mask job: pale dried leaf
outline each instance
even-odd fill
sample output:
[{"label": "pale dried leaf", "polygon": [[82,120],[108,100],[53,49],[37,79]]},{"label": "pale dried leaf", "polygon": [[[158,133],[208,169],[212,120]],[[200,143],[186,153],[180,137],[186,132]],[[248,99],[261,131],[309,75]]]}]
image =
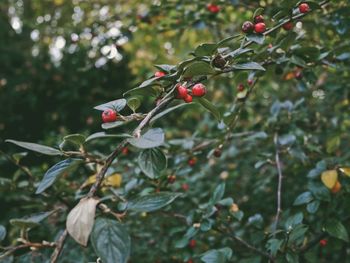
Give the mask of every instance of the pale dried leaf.
[{"label": "pale dried leaf", "polygon": [[68,232],[73,239],[81,245],[86,246],[88,242],[89,236],[92,230],[94,223],[96,206],[99,202],[99,200],[92,198],[83,198],[70,212],[67,217],[66,226]]}]

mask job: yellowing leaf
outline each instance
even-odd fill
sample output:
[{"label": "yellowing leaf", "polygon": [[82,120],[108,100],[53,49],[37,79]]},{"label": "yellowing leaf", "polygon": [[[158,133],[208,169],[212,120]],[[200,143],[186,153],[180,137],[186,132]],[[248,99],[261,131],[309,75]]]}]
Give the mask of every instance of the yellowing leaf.
[{"label": "yellowing leaf", "polygon": [[327,188],[332,189],[334,187],[338,180],[338,175],[336,170],[328,170],[324,172],[323,172],[321,176],[321,179],[324,184]]},{"label": "yellowing leaf", "polygon": [[340,171],[346,175],[346,176],[350,177],[350,168],[348,167],[344,167],[340,168]]},{"label": "yellowing leaf", "polygon": [[116,173],[117,174],[114,174],[105,178],[103,185],[115,187],[120,187],[122,181],[122,177],[121,175]]},{"label": "yellowing leaf", "polygon": [[[114,174],[109,176],[105,178],[102,184],[102,186],[109,186],[116,187],[120,187],[120,186],[122,182],[122,177],[120,174],[116,173]],[[85,181],[81,187],[81,189],[91,185],[95,183],[96,181],[96,174],[95,174],[91,176]]]}]

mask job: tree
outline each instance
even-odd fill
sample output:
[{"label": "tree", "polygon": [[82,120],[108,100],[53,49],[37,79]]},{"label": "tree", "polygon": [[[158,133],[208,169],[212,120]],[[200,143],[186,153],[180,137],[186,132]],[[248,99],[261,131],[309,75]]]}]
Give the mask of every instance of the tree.
[{"label": "tree", "polygon": [[[36,214],[10,220],[11,225],[19,230],[20,238],[14,245],[5,248],[0,257],[26,261],[30,258],[43,261],[89,261],[99,259],[104,262],[162,262],[338,262],[347,257],[348,232],[347,197],[349,193],[349,156],[346,150],[349,140],[346,131],[349,127],[347,107],[349,103],[348,85],[349,41],[344,35],[348,32],[346,12],[348,8],[345,1],[300,2],[292,0],[256,8],[254,12],[247,10],[256,7],[255,3],[230,5],[226,3],[205,5],[202,1],[160,3],[149,6],[149,12],[139,17],[146,31],[157,26],[159,30],[181,32],[189,25],[200,27],[205,23],[215,35],[213,42],[201,43],[190,53],[191,57],[174,64],[157,64],[156,73],[135,88],[126,91],[122,97],[95,107],[103,116],[102,131],[89,135],[71,134],[64,137],[58,148],[14,140],[7,141],[28,150],[47,155],[59,157],[60,161],[47,170],[40,182],[20,160],[23,154],[8,157],[25,175],[29,193],[23,194],[29,205],[44,200],[45,204]],[[248,13],[238,17],[240,24],[231,30],[231,24],[225,24],[226,19],[241,10]],[[30,230],[41,225],[48,217],[51,221],[40,227],[53,230],[56,236],[44,232],[34,233]],[[0,237],[6,238],[6,228],[2,227]],[[250,11],[252,17],[244,23]],[[237,33],[244,24],[243,33]]]}]

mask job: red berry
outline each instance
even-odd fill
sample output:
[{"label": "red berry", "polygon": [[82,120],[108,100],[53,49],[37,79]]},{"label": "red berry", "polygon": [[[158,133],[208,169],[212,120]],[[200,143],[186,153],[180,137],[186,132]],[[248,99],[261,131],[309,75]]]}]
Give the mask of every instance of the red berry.
[{"label": "red berry", "polygon": [[207,10],[212,13],[215,14],[219,12],[220,11],[220,7],[218,5],[212,4],[208,4],[207,6]]},{"label": "red berry", "polygon": [[188,163],[190,166],[194,166],[195,165],[197,161],[196,158],[193,158],[189,159]]},{"label": "red berry", "polygon": [[254,22],[255,24],[264,22],[264,17],[261,15],[256,16],[254,18]]},{"label": "red berry", "polygon": [[191,259],[190,259],[186,262],[189,263],[193,263],[195,262]]},{"label": "red berry", "polygon": [[247,79],[249,80],[247,82],[249,86],[252,86],[254,83],[255,82],[251,79]]},{"label": "red berry", "polygon": [[218,148],[217,147],[214,151],[213,155],[218,158],[220,158],[222,153],[221,149]]},{"label": "red berry", "polygon": [[196,240],[192,239],[189,241],[189,247],[193,249],[196,245]]},{"label": "red berry", "polygon": [[129,151],[128,147],[124,147],[122,150],[122,154],[125,155],[126,155],[130,152]]},{"label": "red berry", "polygon": [[254,24],[252,22],[248,21],[247,21],[243,23],[242,27],[242,31],[245,33],[249,33],[253,32],[254,28]]},{"label": "red berry", "polygon": [[194,86],[192,89],[192,95],[196,97],[201,97],[205,95],[206,93],[206,89],[204,85],[200,83],[199,83],[195,85]]},{"label": "red berry", "polygon": [[177,98],[182,99],[180,98],[184,99],[188,94],[187,88],[185,86],[179,85],[176,87],[177,93]]},{"label": "red berry", "polygon": [[245,88],[243,84],[242,83],[238,85],[237,90],[240,92],[242,92]]},{"label": "red berry", "polygon": [[185,183],[184,182],[181,186],[181,187],[184,191],[188,191],[189,189],[189,185]]},{"label": "red berry", "polygon": [[328,241],[329,240],[323,239],[322,238],[319,242],[320,246],[322,246],[323,247],[327,245]]},{"label": "red berry", "polygon": [[191,103],[193,100],[192,96],[188,94],[187,93],[186,97],[183,98],[183,100],[187,103]]},{"label": "red berry", "polygon": [[296,79],[301,80],[303,78],[303,74],[302,71],[299,70],[295,72],[294,75]]},{"label": "red berry", "polygon": [[299,5],[299,9],[300,13],[305,13],[309,12],[310,9],[308,4],[306,3],[302,3]]},{"label": "red berry", "polygon": [[262,22],[260,23],[255,24],[254,29],[256,33],[261,33],[265,32],[266,28],[266,27],[265,23]]},{"label": "red berry", "polygon": [[292,22],[290,21],[288,22],[284,24],[283,23],[283,27],[282,25],[283,29],[285,29],[287,31],[291,30],[291,28],[292,30],[294,26]]},{"label": "red berry", "polygon": [[168,176],[168,183],[173,184],[176,180],[176,176],[174,175],[170,175],[172,176]]},{"label": "red berry", "polygon": [[155,72],[154,76],[158,78],[162,77],[166,75],[165,73],[161,71],[156,71],[158,72]]},{"label": "red berry", "polygon": [[108,122],[113,122],[117,120],[117,114],[115,110],[111,109],[106,109],[108,110],[104,110],[102,114],[102,118],[103,122],[107,123]]}]

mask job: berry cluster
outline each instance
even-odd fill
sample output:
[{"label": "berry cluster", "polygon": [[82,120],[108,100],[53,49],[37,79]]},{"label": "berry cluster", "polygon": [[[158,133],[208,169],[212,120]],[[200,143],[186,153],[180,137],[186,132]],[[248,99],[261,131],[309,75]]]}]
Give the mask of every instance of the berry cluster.
[{"label": "berry cluster", "polygon": [[204,85],[200,83],[193,85],[191,92],[183,85],[177,85],[176,90],[177,95],[176,98],[181,99],[182,99],[187,103],[191,103],[193,99],[193,95],[195,97],[201,97],[205,95],[206,93],[206,89]]},{"label": "berry cluster", "polygon": [[249,21],[244,22],[242,26],[242,31],[245,33],[251,33],[253,32],[262,34],[263,33],[266,31],[266,26],[264,22],[264,18],[262,15],[258,15],[254,17],[254,23],[253,23]]}]

